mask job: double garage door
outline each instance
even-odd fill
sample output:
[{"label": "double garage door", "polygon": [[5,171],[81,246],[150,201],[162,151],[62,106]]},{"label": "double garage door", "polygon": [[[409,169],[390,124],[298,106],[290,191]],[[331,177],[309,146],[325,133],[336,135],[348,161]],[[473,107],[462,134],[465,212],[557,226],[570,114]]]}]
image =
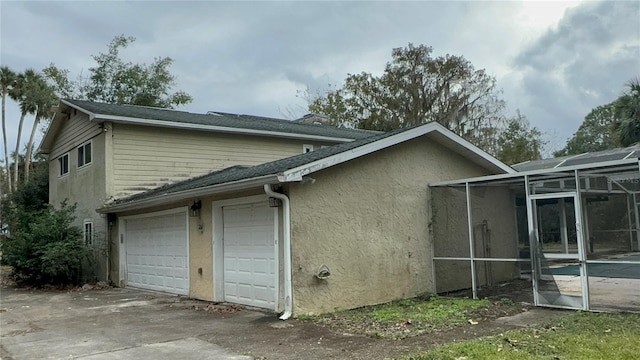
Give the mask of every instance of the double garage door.
[{"label": "double garage door", "polygon": [[[223,223],[222,256],[215,257],[223,262],[223,274],[214,274],[214,280],[223,283],[224,301],[270,309],[275,309],[277,290],[277,274],[276,249],[274,237],[274,218],[273,209],[269,208],[266,201],[260,202],[225,206],[221,208]],[[189,274],[188,215],[183,209],[125,219],[126,279],[128,286],[183,295],[189,295]]]}]

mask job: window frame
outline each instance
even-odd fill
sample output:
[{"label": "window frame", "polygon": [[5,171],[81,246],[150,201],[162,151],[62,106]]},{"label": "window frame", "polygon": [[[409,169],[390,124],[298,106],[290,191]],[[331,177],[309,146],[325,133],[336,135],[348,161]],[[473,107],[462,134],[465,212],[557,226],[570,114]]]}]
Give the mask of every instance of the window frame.
[{"label": "window frame", "polygon": [[[70,157],[70,153],[68,152],[57,158],[58,166],[58,177],[63,177],[68,175],[70,171],[69,161]],[[62,160],[66,158],[66,172],[63,163],[64,165],[64,160]]]},{"label": "window frame", "polygon": [[95,233],[93,220],[89,219],[85,219],[83,223],[83,236],[84,242],[86,246],[93,246]]},{"label": "window frame", "polygon": [[[76,148],[77,160],[77,165],[78,169],[86,167],[92,164],[93,156],[93,149],[92,142],[91,140],[82,144]],[[82,152],[82,161],[86,161],[87,145],[89,149],[89,160],[86,162],[81,163],[81,150]]]}]

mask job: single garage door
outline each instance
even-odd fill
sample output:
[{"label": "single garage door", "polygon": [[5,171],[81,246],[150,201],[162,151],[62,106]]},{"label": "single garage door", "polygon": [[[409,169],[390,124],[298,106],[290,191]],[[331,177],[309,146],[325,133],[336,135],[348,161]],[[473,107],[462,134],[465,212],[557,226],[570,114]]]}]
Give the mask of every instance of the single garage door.
[{"label": "single garage door", "polygon": [[277,272],[275,259],[274,220],[273,211],[265,201],[260,203],[237,205],[223,207],[223,221],[224,287],[225,301],[258,307],[271,309],[275,309]]},{"label": "single garage door", "polygon": [[183,295],[188,295],[188,248],[187,215],[184,209],[176,212],[126,219],[125,229],[127,285],[135,287]]}]

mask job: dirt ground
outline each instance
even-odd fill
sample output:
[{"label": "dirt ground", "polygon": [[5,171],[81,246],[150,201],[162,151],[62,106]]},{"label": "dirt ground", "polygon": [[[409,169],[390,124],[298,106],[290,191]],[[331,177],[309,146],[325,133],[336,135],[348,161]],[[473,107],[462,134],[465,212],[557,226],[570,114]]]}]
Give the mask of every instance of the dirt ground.
[{"label": "dirt ground", "polygon": [[[49,355],[48,358],[75,358],[98,359],[128,358],[124,354],[170,343],[191,345],[196,344],[206,350],[208,346],[214,346],[229,354],[240,356],[228,358],[284,359],[388,359],[421,352],[441,344],[495,334],[519,327],[526,327],[556,319],[571,312],[544,309],[532,309],[522,305],[525,312],[514,316],[512,310],[496,307],[484,313],[473,314],[478,324],[468,324],[432,333],[399,340],[364,336],[351,324],[343,326],[322,325],[310,320],[293,319],[280,322],[275,314],[229,305],[216,305],[206,302],[138,290],[113,288],[97,289],[89,287],[69,290],[46,290],[20,289],[4,284],[0,294],[1,336],[0,358],[5,359],[30,359],[39,350]],[[156,350],[149,358],[163,359]]]}]

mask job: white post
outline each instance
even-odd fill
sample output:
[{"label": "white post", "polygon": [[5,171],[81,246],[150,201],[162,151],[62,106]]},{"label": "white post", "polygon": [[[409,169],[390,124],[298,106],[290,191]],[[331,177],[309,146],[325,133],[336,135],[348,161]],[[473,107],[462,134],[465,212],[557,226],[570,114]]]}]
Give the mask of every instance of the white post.
[{"label": "white post", "polygon": [[466,201],[467,205],[468,225],[469,236],[470,258],[471,269],[472,283],[472,288],[473,298],[478,299],[477,292],[475,264],[474,255],[473,226],[472,213],[471,202],[470,185],[467,181],[465,185],[466,189]]},{"label": "white post", "polygon": [[566,209],[565,200],[566,199],[562,198],[559,200],[559,204],[561,208],[560,215],[561,217],[560,221],[561,231],[561,241],[563,248],[563,252],[566,254],[570,253],[569,252],[568,241],[568,235],[566,219]]}]

